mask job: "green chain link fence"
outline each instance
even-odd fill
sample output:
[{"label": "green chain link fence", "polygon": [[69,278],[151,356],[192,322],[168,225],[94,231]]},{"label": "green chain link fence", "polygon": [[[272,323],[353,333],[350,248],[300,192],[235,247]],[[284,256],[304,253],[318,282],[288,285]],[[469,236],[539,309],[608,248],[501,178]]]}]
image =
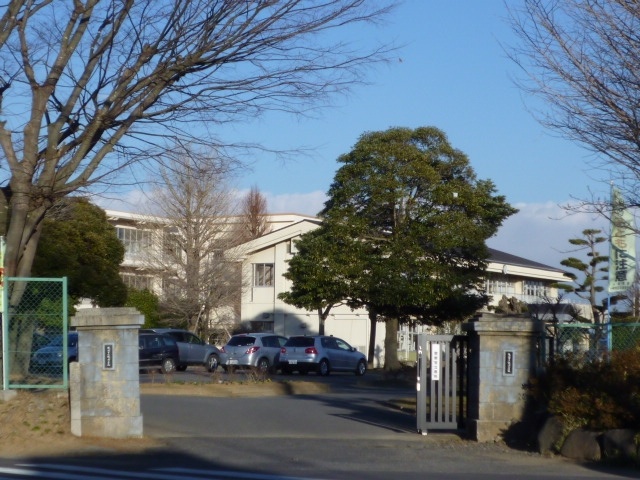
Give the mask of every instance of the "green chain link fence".
[{"label": "green chain link fence", "polygon": [[3,368],[3,389],[28,388],[68,388],[68,361],[77,353],[77,343],[73,341],[73,334],[68,334],[67,293],[67,278],[27,278],[9,277],[4,279],[2,336]]},{"label": "green chain link fence", "polygon": [[571,355],[575,358],[583,358],[587,361],[602,358],[610,351],[621,351],[640,347],[640,323],[608,323],[602,324],[580,323],[564,323],[553,326],[555,340],[554,351],[555,355]]}]

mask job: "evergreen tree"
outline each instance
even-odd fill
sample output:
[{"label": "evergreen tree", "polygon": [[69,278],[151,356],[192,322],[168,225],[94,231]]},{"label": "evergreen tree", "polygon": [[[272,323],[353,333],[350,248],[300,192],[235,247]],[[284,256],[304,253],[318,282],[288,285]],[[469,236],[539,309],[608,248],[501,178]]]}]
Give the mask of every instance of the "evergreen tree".
[{"label": "evergreen tree", "polygon": [[604,308],[598,304],[598,294],[605,290],[601,283],[607,280],[609,255],[603,255],[597,250],[600,244],[607,242],[607,237],[601,235],[601,230],[595,229],[585,229],[582,233],[582,238],[569,239],[569,243],[577,247],[574,251],[585,251],[588,258],[587,262],[575,257],[570,257],[561,261],[561,265],[577,271],[579,273],[567,272],[568,276],[572,279],[572,284],[560,283],[555,286],[576,295],[581,298],[589,301],[596,322],[601,322]]},{"label": "evergreen tree", "polygon": [[127,295],[127,290],[119,274],[119,269],[124,257],[124,248],[117,236],[116,229],[109,223],[105,211],[82,198],[72,198],[64,201],[44,220],[42,233],[34,262],[33,277],[68,277],[68,294],[75,299],[87,298],[100,307],[123,306]]},{"label": "evergreen tree", "polygon": [[[332,302],[340,298],[354,308],[367,307],[373,322],[383,318],[387,326],[385,344],[385,369],[392,370],[399,367],[397,356],[397,332],[399,322],[414,320],[435,324],[451,319],[464,319],[489,300],[477,288],[484,274],[488,255],[485,241],[494,234],[505,219],[516,211],[496,192],[492,181],[477,180],[466,156],[449,144],[444,133],[432,126],[415,129],[399,128],[363,134],[351,152],[338,158],[341,164],[328,193],[329,198],[320,214],[323,232],[315,233],[333,246],[323,252],[332,259],[324,262],[325,270],[321,278],[329,278],[328,282],[318,281],[317,294],[328,284],[336,288]],[[294,283],[301,278],[290,271]]]}]

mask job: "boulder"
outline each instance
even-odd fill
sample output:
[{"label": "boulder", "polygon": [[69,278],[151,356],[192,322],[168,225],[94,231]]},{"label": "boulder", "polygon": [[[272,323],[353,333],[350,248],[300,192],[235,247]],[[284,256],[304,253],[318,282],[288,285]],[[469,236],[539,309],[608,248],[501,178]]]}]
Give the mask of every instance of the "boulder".
[{"label": "boulder", "polygon": [[592,432],[580,429],[572,431],[567,437],[563,444],[560,452],[562,456],[581,461],[593,461],[600,460],[602,456],[600,445],[598,439],[601,434],[597,432]]},{"label": "boulder", "polygon": [[538,451],[542,454],[548,453],[556,450],[563,436],[563,425],[560,419],[555,416],[549,416],[543,424],[537,436]]},{"label": "boulder", "polygon": [[638,459],[638,446],[636,443],[636,438],[637,432],[629,429],[615,429],[613,430],[609,430],[603,433],[601,439],[602,454],[604,458],[619,458],[621,457],[636,460]]}]

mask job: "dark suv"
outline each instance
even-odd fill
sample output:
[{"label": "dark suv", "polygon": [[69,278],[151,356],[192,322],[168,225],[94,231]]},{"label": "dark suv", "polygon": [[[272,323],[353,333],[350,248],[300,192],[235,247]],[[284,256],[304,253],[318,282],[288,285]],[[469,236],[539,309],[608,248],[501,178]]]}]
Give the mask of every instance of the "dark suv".
[{"label": "dark suv", "polygon": [[154,328],[150,329],[144,329],[140,332],[153,332],[168,335],[175,339],[177,343],[179,351],[179,360],[176,368],[179,372],[186,370],[188,366],[195,365],[204,365],[209,372],[214,372],[220,363],[221,353],[217,347],[206,343],[196,335],[187,330],[168,328]]},{"label": "dark suv", "polygon": [[179,359],[179,352],[177,342],[170,336],[151,332],[149,333],[139,332],[139,368],[143,370],[154,369],[160,368],[163,373],[171,373],[175,371],[177,367]]}]

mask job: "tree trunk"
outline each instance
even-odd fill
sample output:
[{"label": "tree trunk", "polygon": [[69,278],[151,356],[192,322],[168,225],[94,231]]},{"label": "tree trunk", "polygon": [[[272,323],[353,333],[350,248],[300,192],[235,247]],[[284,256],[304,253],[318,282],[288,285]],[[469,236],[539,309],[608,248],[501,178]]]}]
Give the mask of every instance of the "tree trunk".
[{"label": "tree trunk", "polygon": [[328,314],[324,314],[321,308],[318,308],[319,326],[319,330],[318,328],[319,335],[325,335],[325,322]]},{"label": "tree trunk", "polygon": [[397,335],[399,323],[397,317],[388,317],[385,323],[386,327],[385,342],[384,340],[385,350],[385,355],[384,372],[393,372],[401,370],[401,365],[398,358],[398,346]]},{"label": "tree trunk", "polygon": [[368,311],[368,315],[370,323],[369,348],[368,346],[368,368],[373,368],[375,359],[375,348],[377,320],[377,314],[374,309],[370,307]]},{"label": "tree trunk", "polygon": [[[16,194],[12,188],[13,193],[8,197],[4,197],[8,202],[7,206],[10,210],[6,232],[6,248],[4,260],[4,275],[8,277],[26,277],[30,276],[46,208],[44,205],[34,207],[28,194]],[[10,326],[10,347],[14,352],[11,359],[14,371],[25,374],[29,364],[22,353],[30,343],[34,326],[14,321]],[[15,282],[13,286],[9,300],[9,305],[5,306],[9,310],[19,305],[26,287],[26,282]]]}]

